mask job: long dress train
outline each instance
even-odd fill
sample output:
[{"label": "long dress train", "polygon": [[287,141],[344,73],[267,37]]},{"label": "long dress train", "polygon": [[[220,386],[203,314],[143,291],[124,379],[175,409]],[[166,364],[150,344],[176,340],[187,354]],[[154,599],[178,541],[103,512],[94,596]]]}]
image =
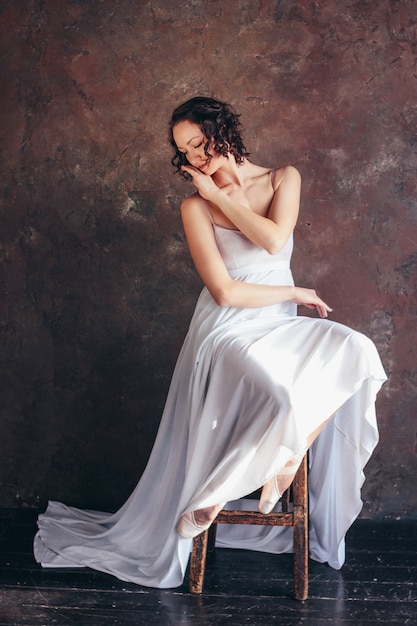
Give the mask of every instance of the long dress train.
[{"label": "long dress train", "polygon": [[[141,585],[164,588],[179,586],[183,581],[192,541],[178,537],[176,527],[179,517],[186,512],[242,498],[260,487],[298,453],[306,448],[308,435],[335,413],[311,448],[309,481],[310,497],[310,557],[339,569],[344,561],[344,536],[362,507],[360,492],[364,478],[363,469],[378,441],[374,399],[386,377],[374,344],[365,336],[341,324],[327,320],[297,316],[295,304],[288,302],[269,306],[242,309],[218,306],[204,287],[200,296],[176,365],[157,437],[145,471],[127,502],[114,514],[76,509],[57,502],[50,502],[45,513],[39,516],[39,529],[34,542],[35,559],[46,567],[87,566]],[[218,246],[232,278],[265,285],[292,285],[290,259],[292,251],[292,237],[278,254],[272,256],[253,244],[240,232],[213,225]],[[217,545],[242,547],[273,552],[292,551],[291,535],[286,528],[220,526]]]}]

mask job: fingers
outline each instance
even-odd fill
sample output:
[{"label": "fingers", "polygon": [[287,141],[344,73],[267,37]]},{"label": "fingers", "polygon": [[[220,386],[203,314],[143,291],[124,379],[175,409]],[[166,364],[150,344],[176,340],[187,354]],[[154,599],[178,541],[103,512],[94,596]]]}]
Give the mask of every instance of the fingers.
[{"label": "fingers", "polygon": [[316,308],[318,312],[320,317],[322,318],[326,318],[328,317],[328,313],[326,309],[324,307],[317,305]]},{"label": "fingers", "polygon": [[315,298],[315,303],[314,300],[311,302],[317,310],[321,318],[322,317],[327,317],[329,312],[332,312],[332,308],[323,301],[318,295],[315,291],[313,291]]},{"label": "fingers", "polygon": [[188,172],[192,177],[195,174],[200,173],[202,172],[193,166],[189,165],[182,165],[181,168],[181,170]]},{"label": "fingers", "polygon": [[328,317],[328,313],[332,312],[332,308],[325,303],[317,294],[315,290],[311,289],[302,289],[298,292],[300,295],[297,304],[302,304],[308,308],[317,310],[318,313],[321,318],[325,318]]},{"label": "fingers", "polygon": [[322,301],[322,304],[318,304],[317,303],[316,308],[321,318],[327,318],[330,311],[331,313],[333,309],[327,305],[327,304]]},{"label": "fingers", "polygon": [[184,165],[180,167],[184,171],[188,173],[191,177],[193,184],[199,189],[204,179],[200,178],[205,175],[199,169],[193,166],[189,165]]}]

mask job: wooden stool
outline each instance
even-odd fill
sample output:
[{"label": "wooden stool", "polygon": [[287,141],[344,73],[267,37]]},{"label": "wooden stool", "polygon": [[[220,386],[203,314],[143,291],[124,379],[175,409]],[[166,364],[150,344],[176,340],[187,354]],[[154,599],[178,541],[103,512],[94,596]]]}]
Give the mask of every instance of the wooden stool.
[{"label": "wooden stool", "polygon": [[[308,595],[308,496],[307,473],[307,453],[298,469],[291,487],[284,493],[281,499],[283,511],[264,514],[257,511],[230,511],[222,510],[215,519],[211,527],[193,539],[190,566],[189,582],[191,593],[201,594],[203,588],[207,551],[209,543],[214,547],[216,524],[251,524],[273,526],[293,526],[294,558],[294,595],[297,600],[306,600]],[[289,504],[291,500],[293,505],[291,512]]]}]

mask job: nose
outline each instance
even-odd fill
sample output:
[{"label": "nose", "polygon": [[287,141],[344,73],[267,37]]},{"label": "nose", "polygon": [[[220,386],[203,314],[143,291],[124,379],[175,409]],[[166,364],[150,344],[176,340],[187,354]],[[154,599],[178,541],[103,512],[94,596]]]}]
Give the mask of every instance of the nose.
[{"label": "nose", "polygon": [[203,146],[202,146],[198,148],[192,148],[187,155],[187,158],[192,165],[197,166],[206,160],[206,157]]}]

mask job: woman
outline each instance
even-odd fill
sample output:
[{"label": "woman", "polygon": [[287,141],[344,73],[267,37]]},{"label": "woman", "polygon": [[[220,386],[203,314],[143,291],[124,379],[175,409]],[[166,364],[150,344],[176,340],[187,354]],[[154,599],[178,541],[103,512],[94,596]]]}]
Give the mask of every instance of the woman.
[{"label": "woman", "polygon": [[[339,569],[344,561],[344,535],[361,509],[360,491],[364,467],[377,441],[374,401],[385,375],[373,342],[360,333],[325,319],[331,309],[313,290],[294,287],[289,264],[292,250],[292,236],[299,210],[300,176],[292,166],[273,170],[252,164],[242,141],[238,116],[229,105],[207,97],[190,99],[174,111],[170,125],[176,169],[195,184],[196,192],[182,203],[181,214],[192,258],[205,286],[198,301],[174,374],[154,448],[142,478],[124,506],[113,515],[75,509],[53,502],[39,519],[39,531],[35,539],[35,557],[45,566],[83,565],[114,574],[118,578],[147,586],[170,587],[181,585],[188,560],[191,538],[207,527],[225,503],[242,497],[263,486],[259,509],[266,513],[274,508],[283,490],[288,487],[306,450],[310,447],[310,555]],[[240,527],[219,527],[218,544],[278,552],[291,550],[291,538],[286,528]],[[321,319],[296,316],[298,304],[316,309]]]}]

